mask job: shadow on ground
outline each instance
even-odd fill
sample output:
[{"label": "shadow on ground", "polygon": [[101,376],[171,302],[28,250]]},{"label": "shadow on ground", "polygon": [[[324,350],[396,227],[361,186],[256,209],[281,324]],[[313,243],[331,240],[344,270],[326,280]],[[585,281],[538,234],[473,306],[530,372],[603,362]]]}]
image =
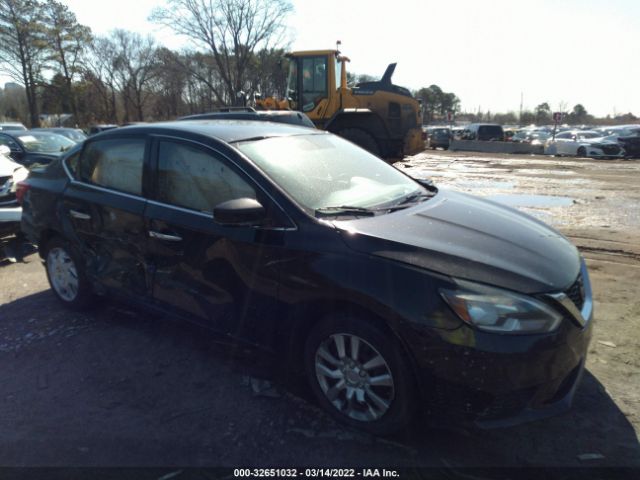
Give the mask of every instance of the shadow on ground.
[{"label": "shadow on ground", "polygon": [[199,326],[155,316],[123,304],[100,303],[92,313],[69,312],[59,305],[50,291],[44,291],[0,306],[0,359],[1,409],[0,464],[31,466],[303,466],[434,467],[451,470],[467,466],[640,466],[640,448],[634,429],[598,380],[587,372],[571,412],[555,418],[501,430],[481,430],[470,428],[436,428],[423,421],[412,431],[391,439],[376,438],[338,425],[314,405],[303,382],[293,380],[283,383],[280,375],[275,375],[271,355],[224,339]]}]

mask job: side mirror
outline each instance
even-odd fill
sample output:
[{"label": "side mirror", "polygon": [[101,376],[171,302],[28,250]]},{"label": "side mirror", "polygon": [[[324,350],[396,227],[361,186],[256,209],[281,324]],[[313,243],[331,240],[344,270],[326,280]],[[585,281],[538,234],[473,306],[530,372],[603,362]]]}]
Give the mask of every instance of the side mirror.
[{"label": "side mirror", "polygon": [[3,155],[8,156],[11,154],[11,150],[8,146],[4,145],[0,145],[0,155]]},{"label": "side mirror", "polygon": [[249,198],[240,198],[223,202],[214,207],[213,212],[214,221],[222,225],[239,226],[246,225],[255,225],[261,223],[266,217],[266,212],[263,206],[257,200]]}]

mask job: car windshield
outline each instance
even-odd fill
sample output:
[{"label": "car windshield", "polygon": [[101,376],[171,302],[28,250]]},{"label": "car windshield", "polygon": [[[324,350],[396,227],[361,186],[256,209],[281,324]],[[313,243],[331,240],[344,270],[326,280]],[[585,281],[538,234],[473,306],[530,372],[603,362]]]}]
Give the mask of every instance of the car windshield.
[{"label": "car windshield", "polygon": [[16,137],[28,152],[37,153],[57,153],[65,151],[74,146],[75,142],[67,138],[57,134],[38,132],[25,132],[25,134],[16,136]]},{"label": "car windshield", "polygon": [[283,137],[273,137],[256,141],[238,142],[237,147],[298,203],[307,210],[314,211],[321,209],[346,206],[364,208],[372,208],[395,203],[409,196],[425,192],[424,188],[391,166],[351,143],[337,136],[325,134],[315,134]]},{"label": "car windshield", "polygon": [[63,132],[56,132],[60,135],[62,135],[76,142],[80,142],[86,139],[86,135],[78,131],[74,130],[67,130]]}]

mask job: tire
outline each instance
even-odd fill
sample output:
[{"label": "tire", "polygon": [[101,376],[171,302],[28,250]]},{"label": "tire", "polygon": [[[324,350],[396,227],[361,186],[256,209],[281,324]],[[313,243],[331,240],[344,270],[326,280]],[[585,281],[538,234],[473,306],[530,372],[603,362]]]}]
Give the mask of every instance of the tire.
[{"label": "tire", "polygon": [[577,156],[583,157],[586,156],[586,149],[583,147],[579,147],[577,151]]},{"label": "tire", "polygon": [[[305,372],[312,390],[321,406],[339,421],[377,435],[388,435],[408,428],[413,420],[417,405],[415,382],[399,344],[378,328],[359,318],[337,315],[325,319],[313,328],[306,340],[304,355]],[[358,345],[355,349],[354,342]]]},{"label": "tire", "polygon": [[380,158],[381,154],[378,144],[373,136],[364,130],[356,128],[346,128],[337,132],[338,135],[348,140]]},{"label": "tire", "polygon": [[59,237],[54,237],[45,245],[45,267],[49,283],[53,292],[60,302],[68,308],[75,310],[86,310],[92,305],[95,298],[92,287],[86,276],[80,256],[74,248],[66,241]]}]

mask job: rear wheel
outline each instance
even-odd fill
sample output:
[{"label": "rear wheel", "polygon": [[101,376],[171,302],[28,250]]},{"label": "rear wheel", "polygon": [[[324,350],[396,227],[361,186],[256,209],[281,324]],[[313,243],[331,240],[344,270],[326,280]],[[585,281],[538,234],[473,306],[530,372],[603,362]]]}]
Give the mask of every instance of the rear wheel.
[{"label": "rear wheel", "polygon": [[338,316],[326,319],[314,328],[308,337],[305,348],[305,366],[309,382],[320,404],[330,413],[340,421],[375,434],[386,435],[408,427],[415,412],[416,398],[413,379],[400,348],[393,339],[362,319],[343,316]]},{"label": "rear wheel", "polygon": [[80,257],[68,242],[59,237],[55,237],[46,244],[45,255],[45,264],[48,280],[55,295],[65,306],[77,310],[85,309],[89,307],[94,296],[91,286],[85,274]]},{"label": "rear wheel", "polygon": [[337,132],[338,135],[354,143],[375,155],[380,157],[380,149],[374,137],[364,130],[357,128],[346,128]]}]

